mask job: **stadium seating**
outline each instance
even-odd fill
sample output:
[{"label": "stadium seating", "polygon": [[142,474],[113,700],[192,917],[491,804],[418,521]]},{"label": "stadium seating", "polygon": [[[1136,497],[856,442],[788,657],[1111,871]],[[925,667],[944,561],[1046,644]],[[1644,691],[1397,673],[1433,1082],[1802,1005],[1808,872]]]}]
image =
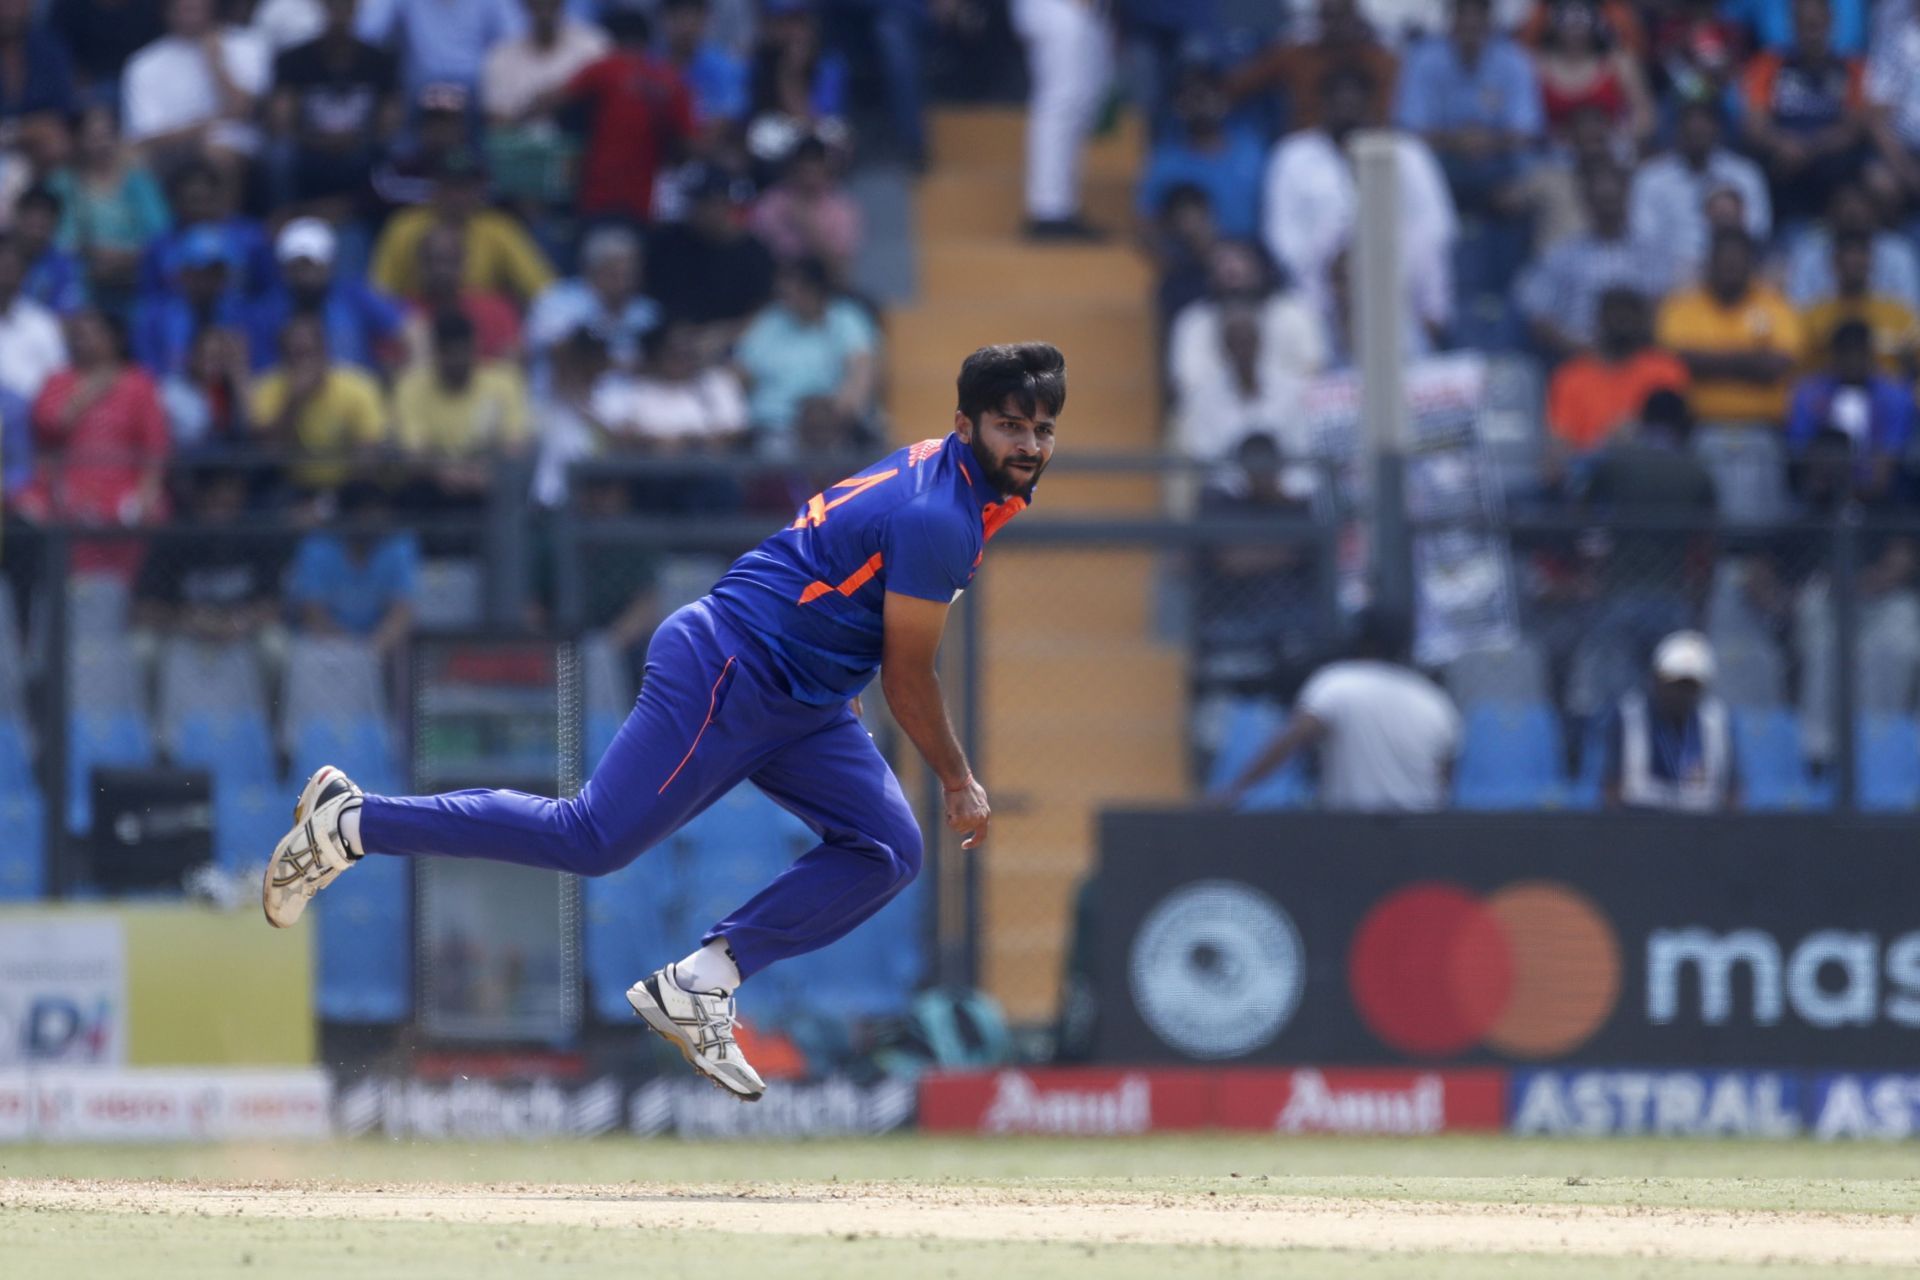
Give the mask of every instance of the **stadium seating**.
[{"label": "stadium seating", "polygon": [[1544,704],[1508,704],[1484,703],[1467,709],[1463,745],[1456,773],[1456,802],[1461,808],[1481,810],[1527,810],[1562,806],[1569,798],[1560,777],[1561,739],[1557,715]]},{"label": "stadium seating", "polygon": [[68,827],[75,835],[87,832],[91,828],[92,772],[95,767],[135,767],[153,764],[152,737],[145,719],[136,710],[100,711],[76,709],[70,725],[68,747]]},{"label": "stadium seating", "polygon": [[323,1019],[392,1024],[409,1018],[412,1010],[412,864],[406,858],[368,857],[316,899],[310,911],[316,933],[317,963],[316,1010]]},{"label": "stadium seating", "polygon": [[1856,736],[1856,793],[1862,809],[1887,811],[1912,809],[1920,804],[1920,728],[1910,716],[1881,713],[1862,714]]},{"label": "stadium seating", "polygon": [[1718,671],[1713,690],[1725,703],[1734,708],[1779,708],[1786,700],[1785,662],[1773,641],[1762,635],[1741,632],[1727,635],[1716,635],[1713,640]]},{"label": "stadium seating", "polygon": [[0,840],[0,901],[33,900],[45,893],[45,808],[39,792],[31,784],[21,785],[9,781],[0,784],[0,828],[6,832],[5,840]]},{"label": "stadium seating", "polygon": [[[257,652],[250,643],[210,644],[184,637],[173,637],[161,649],[155,722],[162,738],[176,759],[201,751],[192,740],[210,728],[218,732],[241,720],[265,727],[267,715],[266,687]],[[270,738],[247,738],[245,749],[258,752],[262,763],[270,758]],[[195,761],[206,762],[203,753]]]},{"label": "stadium seating", "polygon": [[290,646],[283,693],[282,710],[292,749],[298,751],[292,740],[304,726],[316,720],[348,722],[385,722],[386,706],[378,655],[368,643],[354,638],[332,637],[301,637]]},{"label": "stadium seating", "polygon": [[1798,715],[1783,706],[1738,708],[1733,719],[1735,756],[1744,789],[1744,807],[1762,811],[1818,809],[1832,803],[1831,789],[1815,781],[1809,773],[1803,751]]},{"label": "stadium seating", "polygon": [[1445,685],[1456,703],[1463,706],[1484,703],[1538,703],[1548,698],[1546,658],[1535,642],[1523,640],[1513,647],[1474,650],[1463,654],[1446,666]]}]

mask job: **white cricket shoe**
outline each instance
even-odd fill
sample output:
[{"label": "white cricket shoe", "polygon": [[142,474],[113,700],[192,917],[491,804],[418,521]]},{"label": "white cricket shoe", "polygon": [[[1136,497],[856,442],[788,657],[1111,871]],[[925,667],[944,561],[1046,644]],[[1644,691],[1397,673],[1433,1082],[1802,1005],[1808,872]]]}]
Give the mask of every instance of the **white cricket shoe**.
[{"label": "white cricket shoe", "polygon": [[765,1093],[766,1084],[742,1055],[733,1035],[737,1020],[735,999],[728,993],[702,994],[686,991],[674,979],[671,964],[631,987],[627,993],[629,1003],[650,1028],[675,1046],[690,1065],[716,1085],[743,1101],[758,1101]]},{"label": "white cricket shoe", "polygon": [[336,767],[323,766],[310,777],[296,801],[293,829],[279,841],[262,880],[262,904],[267,921],[276,928],[287,928],[299,920],[311,898],[357,861],[340,829],[343,814],[360,806],[364,792]]}]

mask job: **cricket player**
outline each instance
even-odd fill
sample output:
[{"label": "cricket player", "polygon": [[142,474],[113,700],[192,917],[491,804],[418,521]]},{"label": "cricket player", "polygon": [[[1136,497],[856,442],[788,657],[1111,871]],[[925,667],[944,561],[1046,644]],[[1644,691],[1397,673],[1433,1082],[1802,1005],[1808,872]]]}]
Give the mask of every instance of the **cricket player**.
[{"label": "cricket player", "polygon": [[944,819],[970,849],[986,835],[991,809],[952,728],[934,666],[949,607],[975,575],[987,541],[1029,502],[1050,457],[1066,391],[1064,357],[1049,344],[982,347],[963,361],[952,435],[906,447],[810,499],[791,524],[736,561],[708,595],[665,619],[651,640],[638,702],[577,798],[556,799],[503,790],[473,790],[428,797],[369,796],[334,766],[318,769],[297,798],[293,828],[277,845],[262,882],[264,914],[276,928],[295,924],[312,896],[367,855],[481,858],[584,875],[605,875],[625,866],[747,779],[817,833],[821,841],[705,935],[691,955],[641,980],[626,993],[637,1014],[710,1080],[743,1100],[758,1100],[766,1085],[735,1044],[735,994],[742,981],[773,962],[829,945],[875,913],[911,881],[922,863],[922,833],[897,781],[850,704],[878,671],[890,711],[944,786]]}]

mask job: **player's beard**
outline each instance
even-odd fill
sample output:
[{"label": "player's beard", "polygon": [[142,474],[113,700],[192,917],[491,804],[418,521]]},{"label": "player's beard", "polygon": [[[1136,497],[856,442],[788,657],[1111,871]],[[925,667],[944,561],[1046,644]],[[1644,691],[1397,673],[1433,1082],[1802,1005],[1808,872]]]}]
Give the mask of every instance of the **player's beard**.
[{"label": "player's beard", "polygon": [[1034,458],[1035,466],[1030,474],[1000,464],[991,453],[980,434],[976,432],[969,444],[983,475],[991,486],[1004,497],[1016,497],[1030,501],[1039,478],[1047,464],[1043,459]]}]

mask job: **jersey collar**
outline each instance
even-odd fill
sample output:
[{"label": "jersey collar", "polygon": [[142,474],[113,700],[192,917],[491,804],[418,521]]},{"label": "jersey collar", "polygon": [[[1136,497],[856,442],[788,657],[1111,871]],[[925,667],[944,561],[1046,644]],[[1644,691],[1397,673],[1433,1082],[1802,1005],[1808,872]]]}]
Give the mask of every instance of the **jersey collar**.
[{"label": "jersey collar", "polygon": [[963,480],[981,511],[984,537],[989,539],[1007,522],[1030,505],[1030,500],[1018,497],[1001,498],[985,478],[969,444],[955,432],[949,435],[948,445],[956,457]]}]

